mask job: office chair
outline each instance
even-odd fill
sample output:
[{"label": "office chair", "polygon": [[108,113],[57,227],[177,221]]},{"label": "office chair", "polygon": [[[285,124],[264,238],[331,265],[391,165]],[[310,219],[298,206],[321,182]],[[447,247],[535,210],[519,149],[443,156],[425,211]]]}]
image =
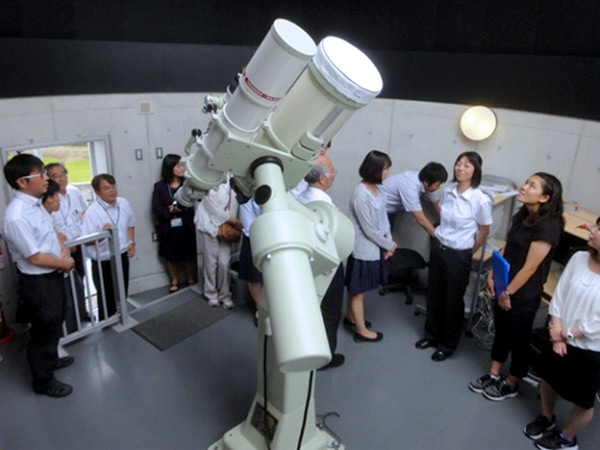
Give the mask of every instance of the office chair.
[{"label": "office chair", "polygon": [[379,291],[379,295],[384,295],[389,292],[404,291],[406,298],[405,302],[408,306],[413,303],[413,289],[421,289],[418,278],[418,271],[424,269],[428,265],[420,254],[414,250],[403,248],[398,248],[392,257],[387,260],[388,272],[386,283]]}]

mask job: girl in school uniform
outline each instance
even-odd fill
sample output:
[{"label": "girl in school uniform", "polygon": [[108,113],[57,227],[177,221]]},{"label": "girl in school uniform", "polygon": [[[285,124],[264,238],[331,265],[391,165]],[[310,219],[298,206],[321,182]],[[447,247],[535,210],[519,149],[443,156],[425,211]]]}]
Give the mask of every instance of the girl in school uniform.
[{"label": "girl in school uniform", "polygon": [[383,265],[381,260],[389,258],[395,252],[396,244],[392,239],[389,222],[386,212],[385,195],[379,190],[379,186],[388,175],[392,162],[387,154],[373,149],[366,156],[359,169],[359,174],[362,179],[353,192],[350,201],[349,216],[354,226],[356,238],[352,254],[348,259],[345,284],[349,293],[348,309],[344,324],[354,330],[354,342],[379,342],[383,337],[382,333],[369,330],[370,324],[364,317],[364,299],[366,292],[377,288],[384,282]]},{"label": "girl in school uniform", "polygon": [[423,349],[433,346],[437,349],[432,355],[432,359],[437,362],[447,359],[457,347],[463,327],[464,309],[464,295],[469,279],[472,255],[483,243],[487,237],[492,223],[492,200],[478,188],[482,177],[482,158],[478,153],[469,151],[459,155],[454,165],[454,182],[444,189],[440,214],[441,224],[436,228],[430,255],[427,297],[427,320],[425,326],[425,337],[415,343],[416,348]]}]

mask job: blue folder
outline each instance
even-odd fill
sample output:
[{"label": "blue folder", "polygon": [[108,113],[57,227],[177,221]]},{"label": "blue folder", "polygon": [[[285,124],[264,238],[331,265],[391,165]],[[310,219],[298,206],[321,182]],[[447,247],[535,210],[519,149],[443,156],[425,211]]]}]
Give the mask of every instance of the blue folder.
[{"label": "blue folder", "polygon": [[506,287],[509,283],[509,276],[510,264],[498,251],[492,251],[492,259],[493,279],[494,283],[495,297],[498,298],[502,292],[506,289]]}]

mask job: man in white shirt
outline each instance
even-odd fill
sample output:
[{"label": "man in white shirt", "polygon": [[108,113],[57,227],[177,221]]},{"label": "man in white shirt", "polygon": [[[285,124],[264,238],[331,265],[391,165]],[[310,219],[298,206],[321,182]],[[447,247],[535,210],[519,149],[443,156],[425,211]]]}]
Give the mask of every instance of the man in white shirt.
[{"label": "man in white shirt", "polygon": [[386,197],[386,207],[392,230],[393,230],[396,212],[401,211],[411,212],[421,227],[433,237],[435,228],[431,222],[424,213],[421,201],[421,196],[426,195],[438,210],[439,201],[434,194],[447,179],[448,175],[446,170],[443,165],[435,162],[430,162],[418,172],[414,171],[407,171],[387,177],[380,188],[384,193]]},{"label": "man in white shirt", "polygon": [[33,380],[34,392],[54,397],[64,397],[72,393],[73,387],[59,381],[54,377],[54,371],[71,365],[74,361],[74,357],[59,358],[57,349],[59,340],[62,334],[66,297],[63,273],[69,272],[74,266],[74,260],[70,257],[66,248],[60,243],[49,214],[42,208],[40,197],[47,191],[48,179],[41,160],[33,155],[19,154],[10,160],[4,167],[5,178],[16,191],[6,210],[3,232],[10,252],[18,270],[18,299],[17,320],[22,323],[31,323],[30,338],[27,348],[27,357]]},{"label": "man in white shirt", "polygon": [[[129,272],[129,259],[135,255],[135,217],[130,204],[126,199],[119,197],[115,179],[111,174],[99,174],[93,178],[91,183],[98,200],[89,206],[84,216],[83,225],[83,234],[92,234],[113,228],[117,229],[126,295],[128,290]],[[113,315],[117,312],[116,302],[118,298],[113,288],[113,281],[108,240],[104,239],[96,245],[90,245],[85,248],[86,253],[92,260],[92,275],[98,294],[98,307],[100,320]],[[98,260],[100,263],[104,287],[107,315],[105,315],[102,295],[100,273],[98,266]]]},{"label": "man in white shirt", "polygon": [[[344,272],[343,265],[340,264],[321,302],[321,309],[324,323],[332,356],[332,360],[320,370],[338,367],[344,363],[345,359],[344,355],[335,353],[337,346],[337,333],[342,313],[342,308],[344,296]],[[305,178],[308,184],[307,189],[296,197],[300,203],[305,204],[315,201],[323,201],[333,205],[331,198],[325,191],[329,189],[333,184],[337,173],[330,159],[323,155],[319,155],[315,160],[315,164]]]},{"label": "man in white shirt", "polygon": [[[69,241],[78,238],[82,235],[83,216],[88,206],[88,204],[79,190],[75,187],[68,184],[68,172],[65,166],[61,163],[51,163],[46,165],[46,170],[50,179],[57,183],[59,187],[60,210],[52,213],[54,225],[57,230],[66,236]],[[84,289],[82,280],[85,276],[83,261],[83,256],[81,246],[76,246],[71,253],[71,255],[75,261],[76,273],[74,277],[79,314],[81,320],[89,320],[89,315],[86,310]],[[70,304],[71,308],[67,312],[67,323],[70,328],[75,329],[77,324],[73,311],[74,307]]]}]

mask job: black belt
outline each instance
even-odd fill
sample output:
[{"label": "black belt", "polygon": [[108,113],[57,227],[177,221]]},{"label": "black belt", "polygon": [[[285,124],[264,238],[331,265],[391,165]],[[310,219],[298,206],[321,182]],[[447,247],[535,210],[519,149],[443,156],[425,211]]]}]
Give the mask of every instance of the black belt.
[{"label": "black belt", "polygon": [[18,271],[19,275],[25,277],[44,277],[49,278],[57,276],[62,276],[63,274],[55,270],[55,271],[43,274],[27,274],[20,271]]},{"label": "black belt", "polygon": [[459,253],[471,253],[471,249],[456,249],[443,245],[438,239],[437,243],[438,241],[439,246],[442,251],[451,251]]}]

